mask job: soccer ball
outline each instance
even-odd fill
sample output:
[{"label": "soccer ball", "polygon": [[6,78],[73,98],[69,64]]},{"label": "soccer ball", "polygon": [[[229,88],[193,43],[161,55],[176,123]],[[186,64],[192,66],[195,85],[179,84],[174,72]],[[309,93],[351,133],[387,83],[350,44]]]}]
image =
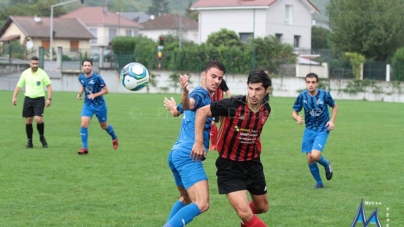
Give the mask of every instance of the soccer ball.
[{"label": "soccer ball", "polygon": [[131,91],[136,91],[140,90],[145,87],[148,83],[149,79],[149,74],[147,68],[141,64],[136,62],[132,62],[124,66],[121,71],[120,76],[120,80],[123,86],[127,89]]}]

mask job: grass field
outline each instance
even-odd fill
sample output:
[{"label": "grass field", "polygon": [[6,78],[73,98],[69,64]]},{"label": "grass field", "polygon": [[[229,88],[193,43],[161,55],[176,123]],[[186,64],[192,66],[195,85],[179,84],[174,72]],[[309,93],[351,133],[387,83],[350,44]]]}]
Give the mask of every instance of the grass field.
[{"label": "grass field", "polygon": [[[46,150],[40,146],[37,130],[34,124],[34,149],[25,149],[26,138],[24,120],[21,116],[23,93],[19,95],[16,107],[11,104],[12,92],[0,91],[2,126],[0,132],[0,226],[116,226],[161,227],[165,222],[171,207],[178,197],[177,191],[167,164],[167,155],[178,135],[180,119],[171,117],[163,108],[163,102],[164,94],[110,94],[106,96],[109,109],[109,121],[119,137],[119,150],[113,150],[110,138],[106,132],[101,130],[95,117],[89,128],[89,156],[78,156],[77,151],[81,146],[79,132],[82,101],[76,99],[76,93],[54,92],[52,106],[45,110],[45,134],[50,147]],[[324,189],[312,189],[315,183],[309,172],[305,157],[300,151],[301,138],[304,128],[291,119],[291,112],[294,98],[271,98],[272,112],[261,137],[263,142],[262,160],[266,174],[270,207],[267,213],[259,215],[269,226],[301,227],[324,226],[340,227],[350,226],[362,199],[369,204],[364,205],[367,217],[377,207],[382,225],[393,227],[404,226],[403,194],[404,190],[403,163],[404,103],[393,103],[337,100],[339,110],[334,130],[330,135],[324,154],[333,164],[334,178],[326,182],[322,168],[321,173],[326,185]],[[217,191],[214,162],[218,152],[210,152],[204,165],[210,180],[211,208],[188,225],[194,227],[238,227],[240,222],[224,195],[218,195]],[[179,95],[173,95],[178,101]]]}]

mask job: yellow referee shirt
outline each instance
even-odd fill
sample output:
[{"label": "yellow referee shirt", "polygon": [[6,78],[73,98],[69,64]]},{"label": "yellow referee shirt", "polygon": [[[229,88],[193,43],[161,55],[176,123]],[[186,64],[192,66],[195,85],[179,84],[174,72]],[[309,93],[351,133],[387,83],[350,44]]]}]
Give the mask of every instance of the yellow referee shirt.
[{"label": "yellow referee shirt", "polygon": [[44,86],[47,86],[52,83],[49,77],[45,71],[39,68],[38,69],[34,74],[31,69],[32,68],[27,68],[29,69],[24,70],[21,75],[17,84],[17,86],[21,88],[25,85],[25,96],[32,98],[43,97],[45,96],[45,93]]}]

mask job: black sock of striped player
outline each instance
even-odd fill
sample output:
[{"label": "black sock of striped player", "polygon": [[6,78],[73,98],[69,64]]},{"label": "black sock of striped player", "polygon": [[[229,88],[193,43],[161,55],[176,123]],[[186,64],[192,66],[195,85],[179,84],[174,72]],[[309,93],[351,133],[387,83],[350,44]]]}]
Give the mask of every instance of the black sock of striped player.
[{"label": "black sock of striped player", "polygon": [[42,137],[44,136],[44,122],[40,123],[42,124],[37,124],[37,129],[41,138]]},{"label": "black sock of striped player", "polygon": [[26,124],[26,133],[28,140],[32,141],[32,139],[33,129],[32,124]]}]

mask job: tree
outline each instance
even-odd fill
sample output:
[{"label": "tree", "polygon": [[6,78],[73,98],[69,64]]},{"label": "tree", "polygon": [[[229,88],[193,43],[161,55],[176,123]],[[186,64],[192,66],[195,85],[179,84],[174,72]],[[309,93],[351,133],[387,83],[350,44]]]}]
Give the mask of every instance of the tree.
[{"label": "tree", "polygon": [[234,31],[223,28],[220,31],[211,33],[208,37],[206,43],[211,45],[215,47],[223,46],[227,47],[231,47],[236,46],[241,48],[245,45]]},{"label": "tree", "polygon": [[198,13],[199,15],[198,11],[194,10],[191,10],[191,7],[193,3],[192,2],[191,0],[188,6],[185,10],[185,16],[190,19],[196,21],[198,21]]},{"label": "tree", "polygon": [[[265,37],[259,37],[253,40],[254,43],[253,48],[255,48],[255,59],[256,63],[255,68],[264,69],[268,70],[272,73],[279,73],[279,66],[282,64],[294,64],[296,61],[296,55],[293,53],[294,49],[292,45],[286,43],[282,43],[274,36],[267,36]],[[252,43],[250,41],[250,46]]]},{"label": "tree", "polygon": [[169,9],[169,3],[165,0],[153,0],[152,2],[152,6],[149,6],[148,10],[148,14],[150,15],[154,15],[157,17],[167,14],[170,10]]},{"label": "tree", "polygon": [[385,61],[390,59],[398,48],[404,46],[404,30],[401,28],[404,23],[404,18],[402,15],[404,8],[404,0],[354,0],[331,0],[330,4],[327,8],[330,15],[330,24],[332,31],[331,39],[333,47],[341,51],[348,52],[355,52],[364,55],[367,59],[371,59],[379,61]]},{"label": "tree", "polygon": [[311,48],[314,49],[327,49],[329,48],[328,41],[329,33],[328,29],[321,27],[317,26],[313,26],[311,30]]}]

